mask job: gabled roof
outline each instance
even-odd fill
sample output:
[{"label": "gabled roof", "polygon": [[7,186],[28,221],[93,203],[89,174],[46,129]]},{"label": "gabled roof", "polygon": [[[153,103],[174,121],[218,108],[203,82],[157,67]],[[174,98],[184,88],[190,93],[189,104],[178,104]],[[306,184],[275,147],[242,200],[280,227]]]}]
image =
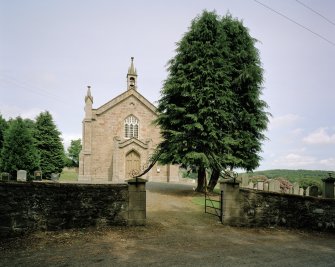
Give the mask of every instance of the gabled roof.
[{"label": "gabled roof", "polygon": [[136,98],[148,108],[152,113],[156,114],[156,107],[149,101],[136,90],[132,89],[130,89],[119,95],[100,107],[96,109],[92,109],[94,110],[96,115],[99,115],[103,113],[117,105],[132,96]]}]

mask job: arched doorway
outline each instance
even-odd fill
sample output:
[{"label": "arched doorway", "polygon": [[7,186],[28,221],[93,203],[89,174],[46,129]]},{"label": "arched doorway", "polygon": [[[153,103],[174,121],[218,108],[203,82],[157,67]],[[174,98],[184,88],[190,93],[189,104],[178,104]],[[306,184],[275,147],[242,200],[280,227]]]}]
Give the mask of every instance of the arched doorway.
[{"label": "arched doorway", "polygon": [[127,178],[131,178],[134,173],[138,174],[140,171],[140,155],[136,151],[132,150],[126,155],[126,176]]}]

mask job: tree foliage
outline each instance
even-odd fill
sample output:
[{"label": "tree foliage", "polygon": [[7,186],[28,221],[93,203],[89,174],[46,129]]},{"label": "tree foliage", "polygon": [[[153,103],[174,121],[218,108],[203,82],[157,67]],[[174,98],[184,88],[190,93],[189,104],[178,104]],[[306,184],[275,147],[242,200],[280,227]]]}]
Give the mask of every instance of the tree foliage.
[{"label": "tree foliage", "polygon": [[3,118],[1,114],[0,115],[0,162],[1,160],[1,151],[3,146],[5,131],[7,130],[8,126],[8,125],[7,121]]},{"label": "tree foliage", "polygon": [[67,155],[70,160],[70,166],[68,167],[78,167],[79,165],[79,154],[82,148],[81,141],[81,139],[76,139],[78,140],[71,140],[71,143],[67,151],[68,152]]},{"label": "tree foliage", "polygon": [[35,127],[34,136],[36,140],[37,148],[40,155],[40,167],[42,171],[44,177],[50,177],[52,173],[61,173],[64,166],[64,150],[63,145],[61,141],[60,134],[54,122],[51,114],[47,110],[46,112],[42,112],[37,116],[36,121]]},{"label": "tree foliage", "polygon": [[258,166],[260,158],[258,154],[261,150],[261,143],[265,137],[262,132],[266,129],[267,123],[266,103],[260,99],[262,79],[262,70],[258,52],[254,45],[255,41],[241,22],[228,15],[221,17],[214,12],[204,12],[193,20],[189,29],[177,45],[176,54],[168,63],[168,76],[164,83],[158,107],[159,114],[156,122],[161,128],[163,140],[157,149],[161,153],[160,162],[165,163],[180,164],[186,166],[198,166],[198,191],[203,191],[205,183],[205,169],[210,168],[218,175],[222,169],[243,168],[247,170],[252,170]]},{"label": "tree foliage", "polygon": [[33,137],[31,132],[23,119],[19,117],[10,121],[8,130],[5,132],[3,146],[1,153],[1,169],[6,172],[10,173],[12,176],[16,177],[16,170],[25,170],[32,175],[34,170],[37,170],[39,165],[39,158],[37,150],[35,146]]}]

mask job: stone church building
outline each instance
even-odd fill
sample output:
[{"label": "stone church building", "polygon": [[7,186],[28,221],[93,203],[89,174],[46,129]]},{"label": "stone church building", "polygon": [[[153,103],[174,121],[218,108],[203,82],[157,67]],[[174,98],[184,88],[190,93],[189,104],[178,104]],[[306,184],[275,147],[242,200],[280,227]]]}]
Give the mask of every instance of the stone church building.
[{"label": "stone church building", "polygon": [[[89,86],[85,100],[85,116],[83,123],[82,150],[80,154],[79,171],[79,181],[88,182],[106,182],[121,183],[130,178],[136,173],[142,172],[155,148],[160,141],[160,128],[152,123],[157,116],[156,111],[156,107],[138,92],[137,87],[137,72],[134,67],[133,58],[131,58],[131,64],[128,70],[127,77],[127,90],[98,108],[93,108],[93,98]],[[149,172],[142,177],[151,181],[174,181],[178,180],[179,167],[175,165],[166,165],[162,166],[156,164]]]}]

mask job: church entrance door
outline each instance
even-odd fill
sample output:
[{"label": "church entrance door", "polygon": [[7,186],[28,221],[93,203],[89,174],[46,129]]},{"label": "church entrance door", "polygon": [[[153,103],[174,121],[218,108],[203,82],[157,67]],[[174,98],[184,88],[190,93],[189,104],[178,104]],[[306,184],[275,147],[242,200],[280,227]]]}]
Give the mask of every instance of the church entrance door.
[{"label": "church entrance door", "polygon": [[133,176],[133,174],[139,174],[140,170],[140,156],[136,151],[132,150],[126,156],[126,174],[127,178],[129,178]]}]

